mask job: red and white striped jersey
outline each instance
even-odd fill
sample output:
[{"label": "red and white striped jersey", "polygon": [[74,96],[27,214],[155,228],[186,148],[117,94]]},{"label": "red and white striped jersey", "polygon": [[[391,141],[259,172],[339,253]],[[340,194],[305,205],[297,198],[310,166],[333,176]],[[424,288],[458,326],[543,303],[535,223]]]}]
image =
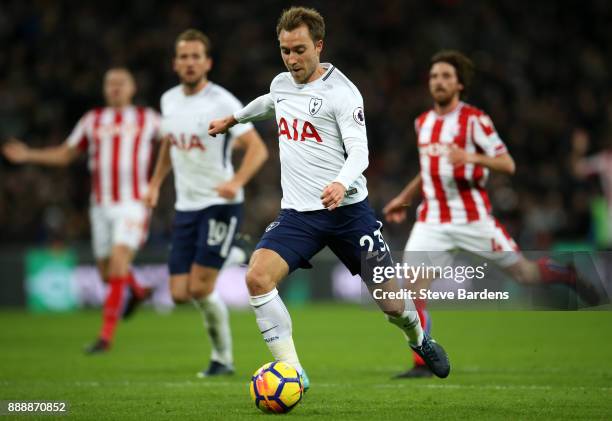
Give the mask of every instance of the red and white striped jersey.
[{"label": "red and white striped jersey", "polygon": [[498,135],[490,118],[482,111],[465,103],[461,102],[452,112],[440,116],[433,110],[429,110],[418,117],[415,121],[419,153],[423,200],[417,210],[417,219],[422,222],[445,223],[466,223],[488,218],[491,211],[491,205],[485,187],[489,172],[487,168],[472,164],[453,167],[447,157],[452,144],[471,153],[480,153],[493,157],[507,153],[506,146]]},{"label": "red and white striped jersey", "polygon": [[118,109],[108,107],[91,110],[82,117],[66,141],[67,146],[88,150],[89,161],[92,183],[91,204],[106,205],[139,201],[148,186],[148,179],[152,161],[153,143],[157,139],[160,119],[159,114],[150,108],[131,106]]}]

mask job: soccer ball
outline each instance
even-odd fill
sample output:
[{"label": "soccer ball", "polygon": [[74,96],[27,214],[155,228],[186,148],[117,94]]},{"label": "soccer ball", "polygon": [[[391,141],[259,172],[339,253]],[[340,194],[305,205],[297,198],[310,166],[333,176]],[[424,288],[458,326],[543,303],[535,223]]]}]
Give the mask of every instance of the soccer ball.
[{"label": "soccer ball", "polygon": [[273,413],[286,413],[293,409],[300,401],[303,395],[303,386],[298,372],[292,367],[286,363],[277,361],[265,364],[255,371],[250,383],[250,394],[256,406],[264,412]]}]

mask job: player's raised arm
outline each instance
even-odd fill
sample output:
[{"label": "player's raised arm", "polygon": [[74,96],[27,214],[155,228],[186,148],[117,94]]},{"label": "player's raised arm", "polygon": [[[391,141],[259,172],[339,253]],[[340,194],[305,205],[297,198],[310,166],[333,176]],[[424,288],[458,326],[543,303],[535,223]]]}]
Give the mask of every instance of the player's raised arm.
[{"label": "player's raised arm", "polygon": [[275,109],[273,99],[269,93],[257,98],[246,105],[245,107],[231,115],[224,118],[211,121],[209,127],[208,135],[215,136],[218,134],[226,133],[230,128],[239,123],[244,123],[263,120],[271,118],[274,116]]},{"label": "player's raised arm", "polygon": [[245,154],[238,170],[230,181],[220,184],[216,189],[220,196],[229,199],[233,199],[241,188],[247,184],[258,171],[267,159],[269,154],[266,146],[256,130],[252,129],[238,137],[235,144],[236,147],[245,150]]},{"label": "player's raised arm", "polygon": [[402,223],[406,218],[406,209],[411,205],[413,200],[421,192],[422,182],[421,175],[419,174],[412,179],[398,195],[386,204],[383,210],[387,222]]},{"label": "player's raised arm", "polygon": [[147,191],[142,199],[146,206],[153,208],[157,206],[159,195],[159,191],[163,182],[170,171],[172,167],[169,150],[170,148],[170,143],[168,138],[164,137],[160,148],[153,175],[152,176]]},{"label": "player's raised arm", "polygon": [[69,164],[78,156],[79,152],[78,148],[65,143],[60,145],[43,148],[30,148],[22,141],[15,139],[10,139],[2,148],[2,152],[11,162],[21,164],[31,163],[52,166],[65,166]]},{"label": "player's raised arm", "polygon": [[2,151],[7,158],[11,161],[19,164],[30,163],[51,166],[65,166],[71,163],[78,156],[80,151],[85,149],[88,141],[87,132],[88,124],[92,121],[93,115],[91,112],[85,114],[79,121],[69,136],[62,144],[54,146],[41,148],[30,148],[23,142],[14,138],[2,147]]}]

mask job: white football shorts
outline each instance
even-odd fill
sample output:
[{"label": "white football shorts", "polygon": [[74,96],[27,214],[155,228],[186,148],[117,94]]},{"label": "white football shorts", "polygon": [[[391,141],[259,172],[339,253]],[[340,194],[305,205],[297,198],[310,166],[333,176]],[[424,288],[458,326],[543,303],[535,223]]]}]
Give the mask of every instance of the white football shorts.
[{"label": "white football shorts", "polygon": [[[462,224],[446,223],[442,224],[434,223],[418,222],[414,225],[404,250],[404,260],[418,264],[417,260],[422,260],[422,253],[415,253],[414,262],[410,257],[410,252],[444,252],[458,250],[469,252],[495,263],[504,268],[514,264],[520,259],[520,251],[517,245],[500,223],[493,218]],[[452,258],[452,253],[430,253],[432,262],[439,265],[447,265]]]},{"label": "white football shorts", "polygon": [[137,202],[102,206],[92,205],[90,209],[90,219],[92,238],[93,255],[97,259],[102,259],[110,256],[113,246],[120,245],[124,245],[133,250],[137,250],[143,245],[147,238],[150,211],[144,204]]}]

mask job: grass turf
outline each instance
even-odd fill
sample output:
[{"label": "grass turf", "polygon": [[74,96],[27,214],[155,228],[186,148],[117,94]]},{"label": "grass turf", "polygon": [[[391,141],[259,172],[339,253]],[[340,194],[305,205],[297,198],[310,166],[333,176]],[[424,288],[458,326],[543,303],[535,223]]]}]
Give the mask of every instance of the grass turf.
[{"label": "grass turf", "polygon": [[[296,346],[312,381],[311,390],[289,416],[293,418],[312,417],[323,419],[612,419],[612,312],[439,312],[434,315],[434,337],[448,349],[453,368],[449,379],[390,380],[390,376],[408,367],[407,347],[399,332],[378,313],[347,305],[313,305],[291,309]],[[199,316],[193,308],[184,308],[166,316],[143,310],[132,320],[120,326],[114,349],[106,355],[84,356],[81,351],[98,327],[100,315],[94,311],[63,315],[32,315],[21,312],[0,312],[0,400],[67,400],[70,405],[69,418],[100,420],[107,419],[261,419],[265,416],[254,407],[248,394],[247,383],[253,370],[271,359],[256,327],[251,311],[231,313],[237,373],[234,377],[200,380],[194,374],[207,364],[209,349]]]}]

